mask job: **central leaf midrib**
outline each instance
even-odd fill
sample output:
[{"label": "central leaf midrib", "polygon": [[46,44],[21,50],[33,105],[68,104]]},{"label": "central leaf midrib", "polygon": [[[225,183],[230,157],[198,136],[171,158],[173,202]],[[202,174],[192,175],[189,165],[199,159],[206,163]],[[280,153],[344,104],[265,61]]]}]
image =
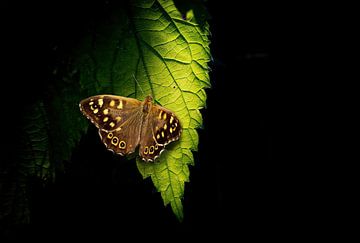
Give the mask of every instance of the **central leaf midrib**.
[{"label": "central leaf midrib", "polygon": [[[145,43],[145,45],[149,47],[148,49],[151,51],[162,60],[165,65],[166,68],[173,80],[177,87],[180,91],[182,100],[187,111],[188,117],[191,118],[191,115],[184,97],[182,92],[183,92],[173,75],[164,59],[153,47],[140,37],[134,23],[133,16],[131,16],[131,25],[134,31],[134,33],[137,45],[143,64],[147,77],[148,75],[148,80],[153,96],[154,99],[156,99],[154,91],[152,85],[150,75],[145,63],[143,50],[142,50],[140,42]],[[166,15],[169,20],[174,26],[183,39],[188,43],[188,42],[180,31],[175,23],[165,10],[161,4],[158,4],[160,7],[164,15]],[[191,57],[192,57],[191,53],[191,49],[190,52]]]},{"label": "central leaf midrib", "polygon": [[[150,51],[151,51],[160,58],[163,62],[166,68],[170,75],[177,87],[180,91],[181,97],[183,101],[184,105],[184,106],[186,109],[189,117],[191,118],[190,112],[188,106],[187,108],[187,104],[183,95],[183,90],[182,90],[174,77],[167,64],[163,59],[163,57],[155,50],[145,41],[143,39],[139,39],[143,44],[144,42],[146,46],[148,46]],[[150,77],[147,71],[146,71],[148,76],[150,81]],[[143,52],[141,51],[142,59],[143,57]],[[145,64],[144,62],[144,66],[146,70]],[[139,48],[141,49],[140,46]]]},{"label": "central leaf midrib", "polygon": [[[168,160],[164,160],[166,161],[167,172],[169,179],[169,186],[171,190],[171,192],[173,196],[173,198],[176,198],[175,195],[173,187],[172,182],[170,175],[170,171],[168,163]],[[172,201],[171,199],[170,201]]]}]

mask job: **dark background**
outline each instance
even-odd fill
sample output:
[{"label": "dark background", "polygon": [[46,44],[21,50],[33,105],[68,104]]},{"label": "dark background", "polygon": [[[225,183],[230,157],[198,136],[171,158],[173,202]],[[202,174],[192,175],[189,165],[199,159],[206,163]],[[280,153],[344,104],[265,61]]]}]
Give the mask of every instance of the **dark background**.
[{"label": "dark background", "polygon": [[[273,43],[277,37],[274,12],[270,6],[257,4],[229,4],[219,1],[207,1],[205,5],[209,13],[211,48],[213,59],[210,73],[212,88],[208,90],[207,108],[202,110],[205,125],[199,132],[199,151],[194,153],[195,166],[190,167],[190,183],[186,183],[184,201],[184,223],[178,223],[170,207],[164,207],[160,194],[156,192],[150,179],[143,180],[138,172],[134,161],[127,161],[105,150],[93,126],[75,149],[71,160],[65,163],[65,173],[58,172],[55,183],[44,186],[35,181],[31,188],[30,208],[32,221],[30,225],[9,230],[8,237],[18,239],[92,239],[96,237],[122,239],[127,236],[136,237],[161,238],[163,233],[174,237],[191,235],[229,237],[235,234],[240,238],[250,237],[254,239],[280,236],[286,230],[292,229],[290,218],[295,214],[289,204],[292,199],[287,196],[290,189],[284,180],[284,168],[277,161],[273,152],[274,136],[277,132],[275,121],[274,103],[278,92]],[[91,3],[84,1],[52,1],[48,3],[17,1],[9,1],[4,16],[4,56],[7,62],[6,72],[10,88],[16,95],[17,110],[5,108],[12,118],[21,108],[21,102],[34,99],[43,93],[45,84],[58,60],[59,53],[53,52],[56,45],[63,56],[74,46],[92,22],[102,18],[105,11],[114,2],[98,1]]]}]

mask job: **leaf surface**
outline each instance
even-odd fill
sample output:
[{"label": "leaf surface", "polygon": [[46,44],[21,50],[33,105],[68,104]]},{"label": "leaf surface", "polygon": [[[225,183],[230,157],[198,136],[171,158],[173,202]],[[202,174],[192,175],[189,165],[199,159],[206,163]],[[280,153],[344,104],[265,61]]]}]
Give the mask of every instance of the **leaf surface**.
[{"label": "leaf surface", "polygon": [[144,80],[144,90],[149,90],[160,104],[174,111],[179,118],[183,127],[183,131],[180,141],[172,145],[163,153],[158,162],[152,164],[143,162],[137,158],[137,167],[144,178],[150,176],[156,188],[161,194],[165,205],[169,204],[180,221],[183,217],[183,210],[181,200],[184,194],[184,182],[189,181],[189,170],[188,165],[194,162],[192,151],[197,151],[198,141],[198,136],[195,129],[202,125],[202,118],[199,110],[206,105],[206,94],[204,89],[210,86],[207,63],[210,59],[209,44],[207,37],[208,29],[201,29],[199,25],[190,21],[183,20],[181,14],[170,0],[147,5],[138,3],[134,7],[135,16],[134,20],[141,63],[140,72],[145,74],[145,80],[149,79],[149,87]]}]

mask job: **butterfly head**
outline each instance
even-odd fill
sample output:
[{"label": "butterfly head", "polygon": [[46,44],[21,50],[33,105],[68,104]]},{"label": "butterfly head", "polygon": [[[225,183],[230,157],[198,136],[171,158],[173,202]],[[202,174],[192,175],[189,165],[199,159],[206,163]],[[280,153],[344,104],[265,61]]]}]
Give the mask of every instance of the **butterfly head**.
[{"label": "butterfly head", "polygon": [[151,95],[147,95],[144,100],[145,103],[152,103],[153,101],[153,99]]},{"label": "butterfly head", "polygon": [[152,103],[153,99],[151,95],[148,95],[143,102],[143,112],[147,114],[148,114],[151,109],[152,105]]}]

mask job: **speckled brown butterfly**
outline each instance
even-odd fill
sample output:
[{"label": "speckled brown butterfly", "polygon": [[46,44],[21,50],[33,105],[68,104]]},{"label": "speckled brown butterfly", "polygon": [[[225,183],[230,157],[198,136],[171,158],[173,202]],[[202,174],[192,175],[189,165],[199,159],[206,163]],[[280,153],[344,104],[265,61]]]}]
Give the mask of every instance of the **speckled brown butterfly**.
[{"label": "speckled brown butterfly", "polygon": [[99,130],[99,134],[102,141],[108,149],[113,151],[118,154],[123,155],[134,153],[139,144],[139,155],[145,162],[154,161],[161,153],[167,144],[180,138],[181,132],[181,127],[178,119],[173,112],[163,107],[153,104],[151,96],[147,96],[143,102],[136,99],[119,96],[109,95],[98,95],[82,100],[79,105],[82,112]]}]

